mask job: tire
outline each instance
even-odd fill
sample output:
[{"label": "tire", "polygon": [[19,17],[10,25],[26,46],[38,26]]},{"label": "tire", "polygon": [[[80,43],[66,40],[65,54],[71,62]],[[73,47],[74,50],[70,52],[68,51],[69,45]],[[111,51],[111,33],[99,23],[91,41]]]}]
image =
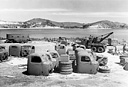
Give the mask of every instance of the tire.
[{"label": "tire", "polygon": [[69,75],[67,74],[72,74],[72,72],[60,72],[60,74]]},{"label": "tire", "polygon": [[62,72],[64,70],[72,69],[72,67],[61,67]]},{"label": "tire", "polygon": [[72,67],[71,69],[64,69],[60,71],[62,72],[72,72],[73,71]]},{"label": "tire", "polygon": [[99,67],[99,72],[104,73],[110,73],[110,69],[106,66],[101,66],[103,67]]},{"label": "tire", "polygon": [[91,50],[95,52],[97,51],[97,48],[96,47],[92,47]]},{"label": "tire", "polygon": [[105,51],[106,50],[102,47],[98,47],[98,53],[101,53]]},{"label": "tire", "polygon": [[60,67],[72,67],[72,64],[68,64],[70,65],[60,65]]},{"label": "tire", "polygon": [[68,61],[70,62],[60,62],[61,65],[67,65],[72,64],[72,61]]},{"label": "tire", "polygon": [[63,70],[59,73],[63,74],[67,75],[65,74],[71,74],[73,70],[74,69],[66,69],[68,70]]},{"label": "tire", "polygon": [[110,73],[110,70],[106,71],[101,71],[101,73]]}]

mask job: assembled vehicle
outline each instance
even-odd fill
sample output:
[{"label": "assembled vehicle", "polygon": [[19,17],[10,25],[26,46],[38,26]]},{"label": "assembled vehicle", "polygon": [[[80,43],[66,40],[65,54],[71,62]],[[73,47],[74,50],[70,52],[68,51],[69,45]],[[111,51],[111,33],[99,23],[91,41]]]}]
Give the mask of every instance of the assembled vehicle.
[{"label": "assembled vehicle", "polygon": [[112,34],[114,33],[112,32],[110,32],[110,33],[98,36],[99,37],[89,37],[89,39],[86,45],[87,48],[91,48],[92,50],[92,51],[100,53],[105,52],[106,46],[107,45],[101,42],[104,40]]},{"label": "assembled vehicle", "polygon": [[78,55],[76,59],[77,59],[76,63],[77,61],[77,72],[79,73],[83,73],[96,74],[98,70],[99,66],[99,64],[92,55],[92,54],[88,52],[86,50],[82,51],[79,51],[77,55]]},{"label": "assembled vehicle", "polygon": [[7,34],[6,37],[7,40],[4,42],[9,43],[25,43],[29,41],[30,41],[29,35],[25,34]]},{"label": "assembled vehicle", "polygon": [[95,52],[101,53],[105,52],[106,46],[108,45],[112,45],[111,42],[112,42],[111,38],[108,38],[108,44],[102,42],[104,41],[104,40],[112,34],[114,33],[112,32],[109,33],[95,37],[94,37],[90,35],[89,38],[78,39],[82,42],[78,44],[86,45],[84,46],[88,49],[90,49]]},{"label": "assembled vehicle", "polygon": [[28,74],[33,75],[43,75],[48,76],[50,72],[52,72],[54,68],[55,64],[56,63],[53,63],[49,54],[43,53],[33,53],[28,56],[27,70]]},{"label": "assembled vehicle", "polygon": [[5,46],[0,46],[0,62],[4,61],[8,59],[8,53],[6,49],[5,50]]}]

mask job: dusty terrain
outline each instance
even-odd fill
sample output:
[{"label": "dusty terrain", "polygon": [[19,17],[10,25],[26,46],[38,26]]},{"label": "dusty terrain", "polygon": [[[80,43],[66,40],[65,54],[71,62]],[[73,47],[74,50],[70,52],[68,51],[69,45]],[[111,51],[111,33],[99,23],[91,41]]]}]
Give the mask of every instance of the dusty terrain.
[{"label": "dusty terrain", "polygon": [[98,73],[94,75],[90,74],[87,74],[73,73],[69,75],[64,75],[57,73],[53,73],[46,77],[47,76],[38,76],[26,75],[26,73],[25,71],[27,70],[26,66],[25,66],[27,62],[27,58],[19,58],[9,57],[10,60],[6,62],[0,63],[0,87],[128,87],[128,71],[125,71],[121,65],[119,65],[120,60],[118,55],[112,55],[106,52],[102,54],[108,57],[108,66],[111,70],[111,72],[109,73],[102,73],[98,72]]}]

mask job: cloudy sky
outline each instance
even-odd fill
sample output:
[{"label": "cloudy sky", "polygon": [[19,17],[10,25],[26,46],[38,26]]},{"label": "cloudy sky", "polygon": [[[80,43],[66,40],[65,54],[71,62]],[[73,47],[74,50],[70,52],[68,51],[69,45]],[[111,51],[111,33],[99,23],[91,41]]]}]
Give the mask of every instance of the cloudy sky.
[{"label": "cloudy sky", "polygon": [[86,23],[91,22],[102,20],[108,20],[121,22],[128,23],[128,0],[0,0],[0,20],[13,21],[25,21],[34,18],[41,18],[48,19],[56,21],[70,21]]}]

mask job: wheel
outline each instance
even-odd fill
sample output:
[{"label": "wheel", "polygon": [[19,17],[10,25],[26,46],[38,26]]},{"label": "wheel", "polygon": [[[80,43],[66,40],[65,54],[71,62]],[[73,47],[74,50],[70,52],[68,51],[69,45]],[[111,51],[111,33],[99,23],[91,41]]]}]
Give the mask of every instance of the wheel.
[{"label": "wheel", "polygon": [[99,72],[104,73],[110,73],[110,68],[109,70],[108,66],[100,66],[99,68]]},{"label": "wheel", "polygon": [[60,67],[72,67],[72,64],[70,64],[62,65],[61,63]]},{"label": "wheel", "polygon": [[69,69],[64,69],[60,71],[62,72],[72,72],[74,70],[71,68]]},{"label": "wheel", "polygon": [[74,69],[65,69],[67,70],[63,70],[59,73],[63,74],[67,75],[65,74],[71,74],[73,70]]},{"label": "wheel", "polygon": [[64,70],[72,69],[72,67],[61,67],[62,72]]},{"label": "wheel", "polygon": [[98,47],[98,53],[101,53],[105,51],[106,50],[102,47]]},{"label": "wheel", "polygon": [[72,72],[71,72],[60,72],[60,74],[65,74],[63,75],[72,74]]},{"label": "wheel", "polygon": [[68,61],[70,62],[60,62],[61,65],[67,65],[72,64],[72,61]]},{"label": "wheel", "polygon": [[95,52],[97,51],[96,47],[92,47],[91,50]]}]

